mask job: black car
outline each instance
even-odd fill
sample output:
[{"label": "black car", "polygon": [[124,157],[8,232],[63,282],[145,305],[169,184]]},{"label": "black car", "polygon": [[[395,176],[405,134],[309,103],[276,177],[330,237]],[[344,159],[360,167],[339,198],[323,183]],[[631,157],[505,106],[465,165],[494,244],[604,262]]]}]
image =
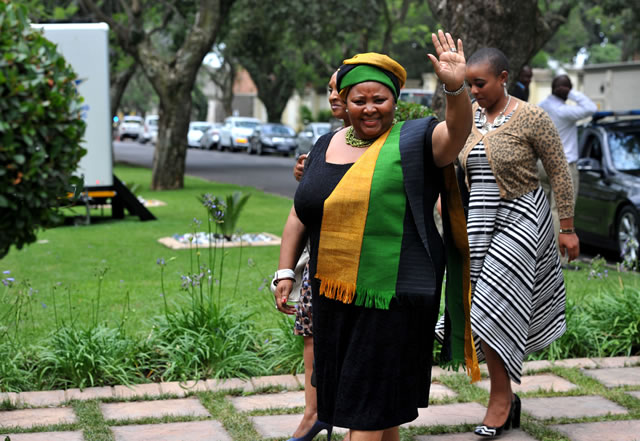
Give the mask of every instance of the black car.
[{"label": "black car", "polygon": [[582,242],[598,247],[612,250],[620,254],[630,244],[635,252],[640,230],[640,110],[624,112],[596,112],[589,123],[581,128],[579,154],[577,165],[580,177],[579,192],[575,210],[574,223]]},{"label": "black car", "polygon": [[281,153],[285,156],[289,156],[294,154],[297,146],[296,139],[296,134],[293,129],[283,124],[273,123],[265,123],[257,126],[250,137],[248,149],[249,154],[255,154],[262,155],[267,152]]}]

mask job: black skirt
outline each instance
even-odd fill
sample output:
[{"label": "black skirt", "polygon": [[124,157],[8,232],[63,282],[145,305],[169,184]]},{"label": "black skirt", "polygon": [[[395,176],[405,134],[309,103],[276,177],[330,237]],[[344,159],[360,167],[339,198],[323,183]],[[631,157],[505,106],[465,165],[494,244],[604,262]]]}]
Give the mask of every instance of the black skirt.
[{"label": "black skirt", "polygon": [[319,420],[336,426],[359,430],[380,430],[410,422],[418,416],[417,407],[427,407],[430,387],[434,329],[438,314],[438,307],[401,306],[393,303],[389,310],[363,308],[318,296],[318,280],[313,280],[314,348]]}]

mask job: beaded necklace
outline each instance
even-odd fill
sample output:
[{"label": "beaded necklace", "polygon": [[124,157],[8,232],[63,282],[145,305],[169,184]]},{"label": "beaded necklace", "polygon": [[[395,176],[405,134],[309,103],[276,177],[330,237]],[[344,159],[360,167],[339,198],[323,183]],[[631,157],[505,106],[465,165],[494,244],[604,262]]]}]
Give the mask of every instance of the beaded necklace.
[{"label": "beaded necklace", "polygon": [[377,138],[366,140],[357,137],[354,130],[353,126],[350,126],[347,130],[345,134],[345,140],[347,144],[353,147],[358,148],[364,148],[368,147],[374,143]]}]

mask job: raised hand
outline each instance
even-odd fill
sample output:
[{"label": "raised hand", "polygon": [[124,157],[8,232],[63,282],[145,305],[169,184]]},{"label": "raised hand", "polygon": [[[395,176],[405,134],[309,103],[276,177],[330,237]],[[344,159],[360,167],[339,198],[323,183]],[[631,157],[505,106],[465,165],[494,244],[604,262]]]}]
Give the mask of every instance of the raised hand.
[{"label": "raised hand", "polygon": [[454,91],[460,88],[465,79],[466,69],[466,61],[464,56],[463,45],[461,39],[457,39],[457,47],[450,33],[445,33],[440,29],[437,35],[432,33],[432,40],[436,50],[437,57],[431,54],[427,54],[433,65],[435,73],[449,91]]}]

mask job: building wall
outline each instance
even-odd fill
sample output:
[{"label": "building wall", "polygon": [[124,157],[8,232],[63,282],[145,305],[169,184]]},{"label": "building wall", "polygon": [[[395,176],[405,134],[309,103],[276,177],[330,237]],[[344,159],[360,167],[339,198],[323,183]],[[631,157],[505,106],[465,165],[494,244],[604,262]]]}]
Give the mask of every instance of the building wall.
[{"label": "building wall", "polygon": [[632,62],[630,63],[615,63],[585,66],[581,73],[582,80],[584,84],[584,92],[597,103],[600,110],[628,110],[640,108],[640,89],[638,86],[638,80],[640,77],[640,62]]}]

